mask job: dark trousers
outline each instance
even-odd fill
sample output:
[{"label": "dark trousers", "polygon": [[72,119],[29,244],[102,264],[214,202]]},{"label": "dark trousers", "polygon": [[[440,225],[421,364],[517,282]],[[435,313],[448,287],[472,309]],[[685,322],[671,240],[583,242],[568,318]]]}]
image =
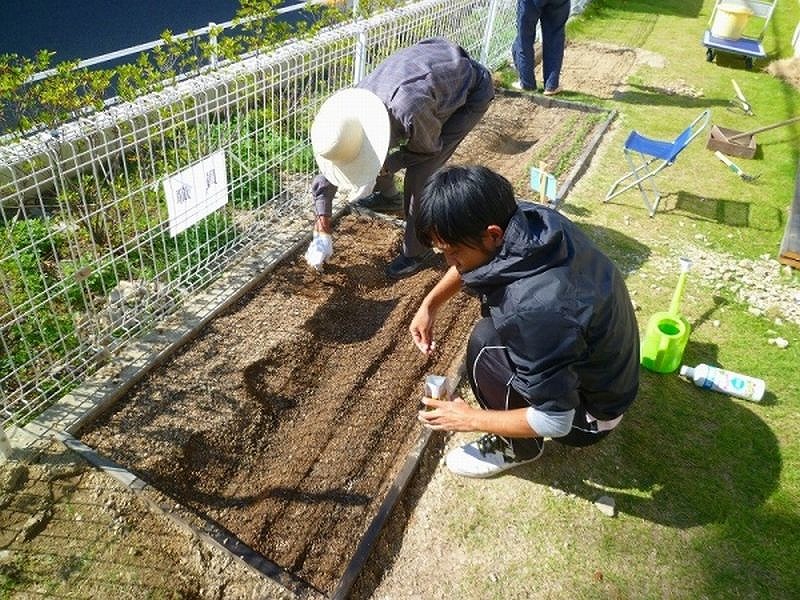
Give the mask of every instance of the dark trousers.
[{"label": "dark trousers", "polygon": [[558,87],[565,46],[565,26],[571,11],[571,0],[517,0],[517,36],[512,48],[512,56],[523,87],[527,89],[536,89],[536,84],[534,72],[535,62],[534,44],[536,40],[536,24],[541,23],[542,41],[542,67],[545,90],[553,90]]},{"label": "dark trousers", "polygon": [[[510,385],[515,375],[515,369],[509,359],[507,349],[498,335],[491,318],[485,317],[478,321],[473,330],[468,341],[466,363],[468,380],[476,399],[482,408],[494,410],[508,410],[520,408],[527,408],[531,405]],[[570,433],[553,441],[572,446],[586,446],[598,442],[611,431],[592,431],[592,426],[587,421],[587,414],[585,408],[579,407],[575,410],[575,415]],[[513,438],[511,444],[517,457],[538,453],[541,443],[541,439],[527,438]]]},{"label": "dark trousers", "polygon": [[403,254],[410,257],[418,256],[429,250],[417,238],[414,220],[424,186],[430,176],[447,162],[461,142],[478,123],[487,110],[494,95],[494,89],[490,74],[483,69],[483,79],[467,99],[466,103],[449,117],[442,126],[441,137],[442,148],[440,152],[412,165],[406,167],[404,179],[404,210],[406,222],[403,245]]}]

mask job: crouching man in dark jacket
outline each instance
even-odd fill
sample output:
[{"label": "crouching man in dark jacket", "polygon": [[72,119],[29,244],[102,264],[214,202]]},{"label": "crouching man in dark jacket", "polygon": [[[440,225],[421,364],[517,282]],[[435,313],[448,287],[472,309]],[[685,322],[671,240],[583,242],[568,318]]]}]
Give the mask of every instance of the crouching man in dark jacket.
[{"label": "crouching man in dark jacket", "polygon": [[639,371],[639,336],[634,310],[622,276],[614,264],[574,224],[554,210],[535,204],[516,202],[511,184],[503,177],[481,166],[456,166],[439,169],[426,184],[415,222],[420,241],[443,253],[450,268],[422,302],[409,327],[415,344],[425,354],[434,348],[434,323],[438,309],[463,287],[481,301],[482,317],[473,329],[467,347],[467,375],[480,408],[472,407],[458,397],[451,402],[423,398],[428,410],[420,411],[419,420],[435,430],[487,432],[480,439],[449,452],[446,461],[450,471],[467,477],[487,477],[540,457],[545,436],[574,447],[597,443],[617,426],[637,394]]}]

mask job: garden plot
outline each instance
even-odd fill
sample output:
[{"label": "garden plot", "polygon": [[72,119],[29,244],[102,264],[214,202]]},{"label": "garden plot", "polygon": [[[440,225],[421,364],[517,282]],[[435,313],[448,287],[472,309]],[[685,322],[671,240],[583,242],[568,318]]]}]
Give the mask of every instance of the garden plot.
[{"label": "garden plot", "polygon": [[[429,268],[402,282],[387,281],[382,270],[399,249],[401,230],[392,222],[349,213],[336,224],[334,256],[323,274],[314,273],[299,256],[278,266],[255,288],[208,323],[193,340],[148,374],[106,412],[82,428],[77,437],[104,456],[123,466],[204,521],[231,535],[286,573],[297,596],[332,593],[420,434],[416,414],[425,374],[456,372],[470,328],[478,315],[478,302],[462,293],[440,312],[437,323],[438,353],[429,359],[417,351],[406,329],[420,301],[445,270],[435,258]],[[499,95],[482,121],[461,146],[452,161],[484,164],[510,178],[521,196],[527,196],[528,167],[546,162],[562,183],[569,178],[607,123],[607,113],[573,108],[567,103],[536,100],[527,95]]]}]

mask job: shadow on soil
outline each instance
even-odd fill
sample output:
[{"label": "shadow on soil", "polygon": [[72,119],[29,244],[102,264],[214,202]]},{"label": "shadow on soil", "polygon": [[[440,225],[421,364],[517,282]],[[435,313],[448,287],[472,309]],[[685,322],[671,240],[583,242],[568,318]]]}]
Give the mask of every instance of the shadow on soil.
[{"label": "shadow on soil", "polygon": [[380,534],[348,596],[348,600],[369,600],[386,572],[390,570],[401,548],[406,527],[409,519],[425,490],[442,458],[447,439],[447,435],[432,435],[425,450],[420,457],[417,470],[409,482],[405,492],[400,496]]},{"label": "shadow on soil", "polygon": [[[682,94],[678,94],[665,88],[630,83],[626,83],[623,90],[618,90],[613,93],[613,99],[619,102],[635,105],[660,106],[668,106],[686,108],[696,108],[700,110],[717,106],[727,107],[730,103],[728,99],[716,99],[703,96],[698,97]],[[689,123],[675,123],[677,132]]]}]

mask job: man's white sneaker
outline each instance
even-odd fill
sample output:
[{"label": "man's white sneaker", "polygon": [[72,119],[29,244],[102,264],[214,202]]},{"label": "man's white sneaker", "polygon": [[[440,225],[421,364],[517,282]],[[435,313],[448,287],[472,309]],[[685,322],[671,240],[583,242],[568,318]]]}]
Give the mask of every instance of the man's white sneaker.
[{"label": "man's white sneaker", "polygon": [[446,457],[446,464],[450,471],[456,474],[468,477],[481,478],[487,478],[512,468],[534,461],[541,456],[543,449],[542,440],[538,439],[534,440],[539,449],[535,456],[524,458],[517,458],[511,445],[505,438],[494,434],[485,434],[481,438],[449,452]]}]

